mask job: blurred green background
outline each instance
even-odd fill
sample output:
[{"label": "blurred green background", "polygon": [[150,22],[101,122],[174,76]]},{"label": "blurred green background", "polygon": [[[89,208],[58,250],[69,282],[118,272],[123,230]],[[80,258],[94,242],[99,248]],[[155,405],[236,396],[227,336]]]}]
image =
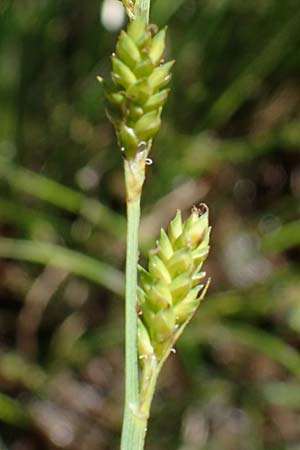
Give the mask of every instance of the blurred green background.
[{"label": "blurred green background", "polygon": [[[153,165],[149,167],[144,191],[141,233],[141,262],[161,227],[166,225],[178,207],[187,214],[193,204],[205,201],[210,207],[213,228],[211,253],[206,269],[213,281],[207,297],[163,371],[153,406],[146,448],[150,450],[300,450],[300,279],[299,275],[300,249],[300,0],[152,0],[151,22],[169,25],[168,56],[176,59],[170,99],[164,113],[164,122],[152,152]],[[123,375],[123,278],[125,245],[124,192],[121,157],[104,110],[102,89],[95,76],[109,74],[110,56],[124,18],[115,1],[35,0],[0,0],[0,412],[0,450],[117,450],[122,418]]]}]

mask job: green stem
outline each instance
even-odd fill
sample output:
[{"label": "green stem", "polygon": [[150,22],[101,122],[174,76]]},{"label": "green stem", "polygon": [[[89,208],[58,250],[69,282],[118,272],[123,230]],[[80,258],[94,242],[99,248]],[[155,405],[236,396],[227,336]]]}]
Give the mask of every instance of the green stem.
[{"label": "green stem", "polygon": [[140,16],[144,16],[146,18],[147,22],[149,22],[150,4],[150,0],[137,0],[135,6],[135,14]]},{"label": "green stem", "polygon": [[126,374],[128,375],[126,379],[126,392],[128,401],[137,404],[138,398],[138,379],[137,356],[136,340],[137,320],[136,306],[137,298],[137,273],[138,251],[138,234],[140,214],[140,197],[136,200],[128,203],[127,209],[128,219],[127,244],[126,284]]},{"label": "green stem", "polygon": [[137,295],[137,272],[138,250],[138,237],[140,214],[140,194],[131,199],[128,194],[127,209],[127,247],[126,270],[126,302],[125,347],[125,396],[124,415],[121,446],[121,450],[138,450],[143,448],[146,425],[143,418],[138,417],[137,412],[139,400],[138,375],[137,346],[136,340],[137,338],[137,315],[136,311]]},{"label": "green stem", "polygon": [[127,415],[124,415],[123,427],[121,445],[121,450],[143,450],[144,447],[145,437],[147,429],[147,417],[138,416],[134,411],[129,411]]},{"label": "green stem", "polygon": [[138,152],[135,158],[129,160],[125,159],[124,164],[127,208],[127,244],[126,267],[126,289],[125,296],[126,300],[125,329],[125,397],[124,414],[121,445],[121,450],[142,450],[144,445],[146,422],[145,417],[140,417],[138,413],[139,399],[139,383],[138,370],[137,347],[137,274],[138,252],[138,245],[140,214],[140,204],[142,189],[145,178],[145,168],[148,149],[142,152]]}]

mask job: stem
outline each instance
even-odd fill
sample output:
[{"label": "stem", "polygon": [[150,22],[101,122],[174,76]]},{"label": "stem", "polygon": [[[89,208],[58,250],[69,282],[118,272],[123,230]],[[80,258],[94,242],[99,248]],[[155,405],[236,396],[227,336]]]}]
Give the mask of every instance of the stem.
[{"label": "stem", "polygon": [[126,404],[132,406],[138,404],[138,377],[137,354],[136,340],[137,332],[137,315],[136,311],[137,293],[137,271],[138,249],[138,233],[140,213],[140,197],[137,200],[129,202],[127,206],[128,227],[127,234],[127,251],[126,274],[126,354],[126,375],[125,398]]},{"label": "stem", "polygon": [[150,6],[150,0],[137,0],[135,6],[135,14],[140,16],[144,16],[146,19],[148,24],[149,20]]},{"label": "stem", "polygon": [[126,268],[126,302],[125,335],[125,399],[123,425],[121,443],[121,450],[143,450],[146,428],[146,419],[138,415],[139,393],[138,368],[137,353],[137,313],[136,309],[137,299],[137,273],[138,251],[138,238],[140,215],[140,202],[144,176],[145,154],[142,158],[136,158],[136,160],[130,161],[125,160],[124,164],[127,198],[127,245]]},{"label": "stem", "polygon": [[126,409],[125,412],[123,426],[121,445],[121,450],[143,450],[144,447],[145,437],[147,429],[147,417],[140,417],[133,412],[134,411],[129,411],[126,416]]}]

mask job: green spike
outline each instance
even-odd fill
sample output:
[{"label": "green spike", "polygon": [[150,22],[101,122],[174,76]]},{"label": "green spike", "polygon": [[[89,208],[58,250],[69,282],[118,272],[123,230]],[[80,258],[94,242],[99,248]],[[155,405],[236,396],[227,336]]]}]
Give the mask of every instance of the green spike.
[{"label": "green spike", "polygon": [[150,151],[152,139],[157,133],[161,124],[161,110],[168,97],[168,89],[160,90],[167,84],[171,77],[170,72],[173,62],[160,65],[160,60],[165,44],[166,29],[156,33],[155,27],[147,25],[145,18],[137,17],[128,25],[127,30],[120,33],[117,43],[116,52],[112,57],[112,71],[111,75],[112,83],[102,82],[107,94],[108,116],[114,125],[119,143],[125,150],[125,158],[133,160],[139,152],[139,146],[142,142],[146,144],[146,148]]},{"label": "green spike", "polygon": [[155,354],[158,362],[165,357],[185,326],[191,318],[205,294],[209,283],[205,287],[202,283],[206,272],[200,272],[202,265],[208,254],[209,248],[209,236],[210,228],[208,224],[208,210],[202,206],[201,211],[194,209],[188,220],[183,223],[179,210],[169,226],[167,233],[162,230],[160,238],[157,242],[157,248],[149,253],[148,272],[142,270],[140,280],[143,294],[138,294],[142,299],[143,320],[147,327]]}]

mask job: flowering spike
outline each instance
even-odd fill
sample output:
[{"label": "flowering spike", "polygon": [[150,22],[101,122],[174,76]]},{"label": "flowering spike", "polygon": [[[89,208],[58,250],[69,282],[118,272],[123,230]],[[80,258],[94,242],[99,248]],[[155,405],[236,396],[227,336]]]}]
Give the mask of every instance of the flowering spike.
[{"label": "flowering spike", "polygon": [[199,210],[194,208],[189,218],[183,224],[180,211],[176,215],[169,225],[168,232],[161,231],[160,238],[157,242],[157,248],[149,252],[148,271],[140,268],[140,286],[139,295],[142,314],[141,319],[148,333],[154,352],[157,363],[167,356],[179,335],[193,315],[206,292],[208,284],[204,287],[203,280],[206,272],[201,272],[201,267],[208,254],[209,248],[209,235],[210,229],[208,221],[208,210],[206,206],[202,206]]},{"label": "flowering spike", "polygon": [[[157,133],[161,124],[160,116],[162,108],[166,101],[169,93],[169,89],[161,89],[168,84],[171,77],[171,69],[174,61],[160,65],[165,48],[165,41],[166,29],[159,31],[154,27],[148,25],[144,17],[137,17],[129,23],[126,31],[121,31],[116,46],[116,53],[112,57],[112,74],[113,86],[109,87],[105,84],[107,93],[106,97],[108,104],[107,110],[109,118],[114,125],[120,146],[124,148],[124,156],[128,159],[134,159],[141,147],[142,142],[146,143],[147,154],[150,150],[152,139]],[[128,11],[133,11],[132,7],[133,3],[126,0],[124,4]]]}]

